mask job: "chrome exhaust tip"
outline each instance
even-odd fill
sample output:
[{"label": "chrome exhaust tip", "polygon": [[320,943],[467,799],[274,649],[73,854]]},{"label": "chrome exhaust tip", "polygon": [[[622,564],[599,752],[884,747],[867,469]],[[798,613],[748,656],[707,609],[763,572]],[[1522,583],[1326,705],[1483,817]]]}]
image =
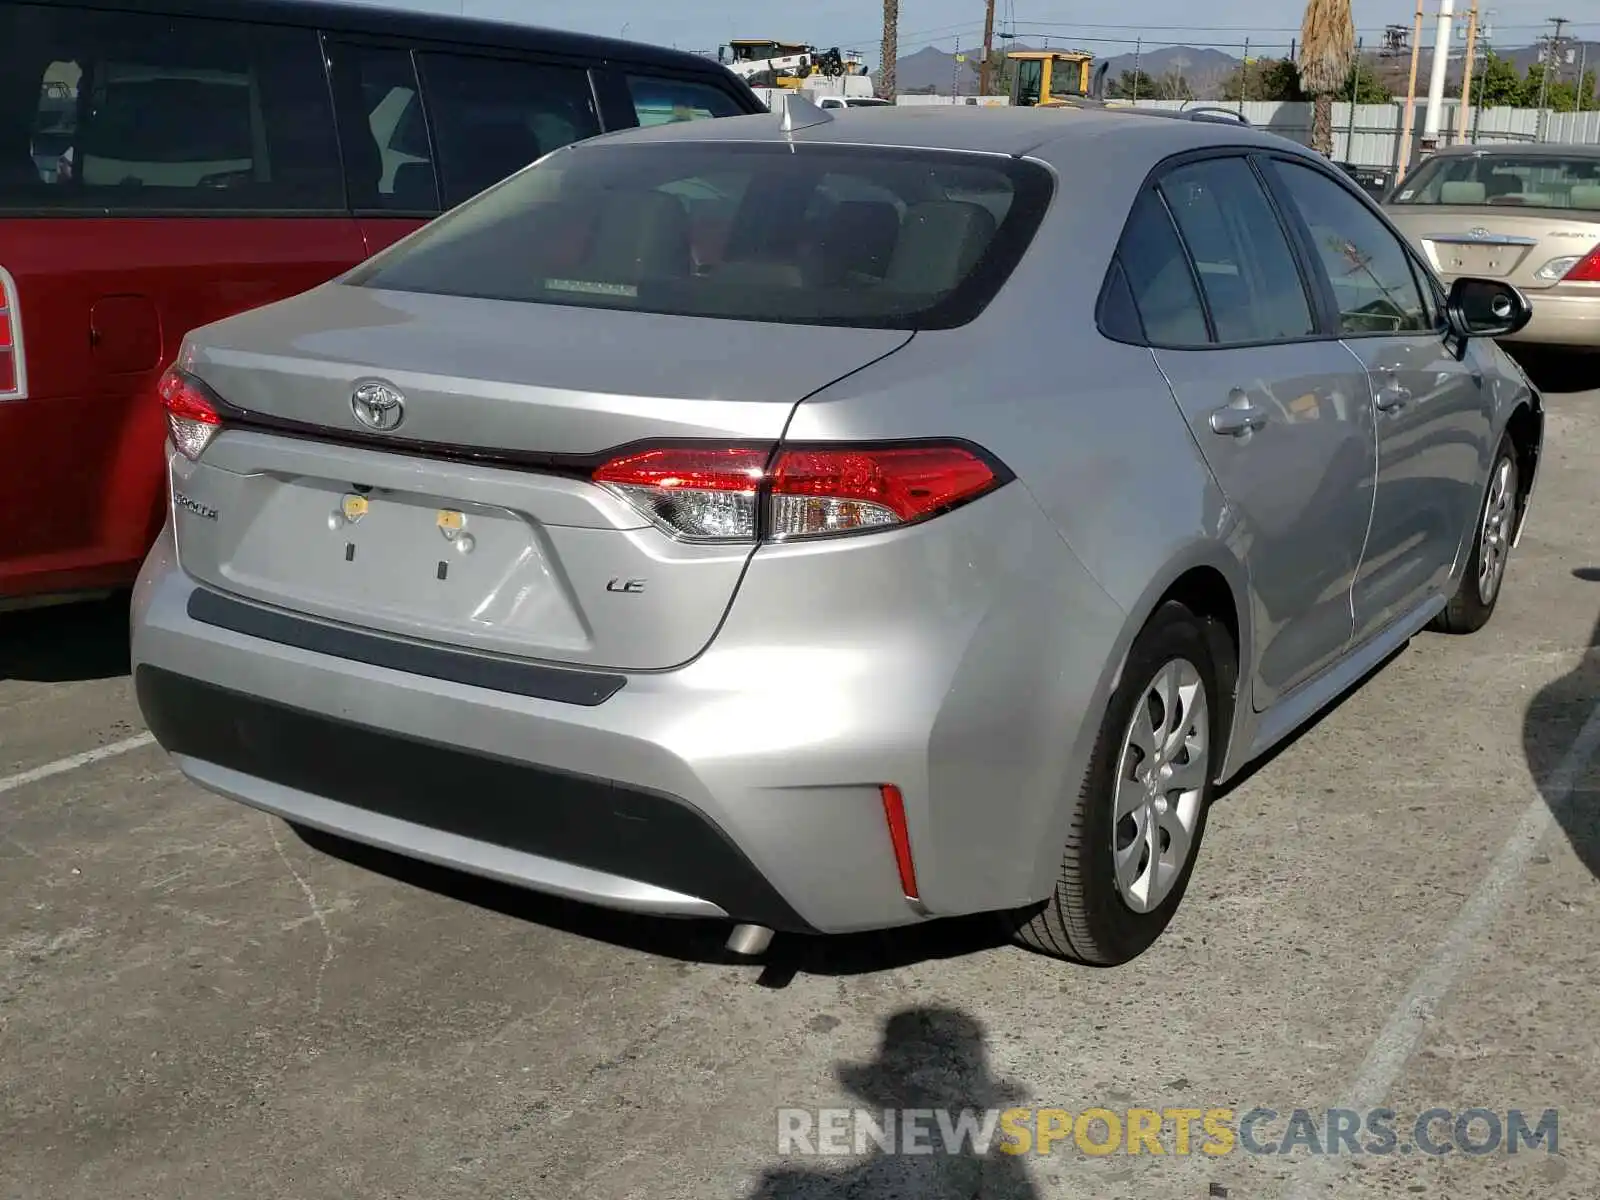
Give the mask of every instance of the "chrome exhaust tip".
[{"label": "chrome exhaust tip", "polygon": [[768,927],[750,924],[741,924],[734,927],[725,944],[725,948],[732,953],[745,956],[752,956],[761,954],[769,947],[774,935],[774,930]]}]

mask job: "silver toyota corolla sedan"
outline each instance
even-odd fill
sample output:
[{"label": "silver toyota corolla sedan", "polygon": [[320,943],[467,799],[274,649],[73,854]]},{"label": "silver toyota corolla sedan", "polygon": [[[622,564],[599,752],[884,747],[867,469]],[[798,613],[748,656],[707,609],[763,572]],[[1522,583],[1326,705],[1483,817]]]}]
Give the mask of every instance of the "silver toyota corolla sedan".
[{"label": "silver toyota corolla sedan", "polygon": [[1084,962],[1118,964],[1147,949],[1171,919],[1195,867],[1211,795],[1425,628],[1470,633],[1491,617],[1525,514],[1543,439],[1540,397],[1491,339],[1527,322],[1527,301],[1507,282],[1459,278],[1449,291],[1339,168],[1279,138],[1235,124],[1102,110],[860,110],[835,121],[797,101],[788,114],[677,124],[597,138],[553,153],[325,287],[193,332],[162,387],[170,431],[171,516],[141,575],[132,616],[137,693],[151,730],[192,781],[304,826],[601,906],[728,921],[735,949],[759,952],[774,930],[840,932],[997,912],[1033,947]]}]

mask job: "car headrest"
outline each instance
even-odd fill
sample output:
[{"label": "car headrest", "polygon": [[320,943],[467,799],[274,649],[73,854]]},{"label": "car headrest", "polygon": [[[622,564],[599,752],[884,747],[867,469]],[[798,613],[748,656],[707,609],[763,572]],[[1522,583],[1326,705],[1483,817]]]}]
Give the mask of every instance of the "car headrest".
[{"label": "car headrest", "polygon": [[1588,210],[1600,209],[1600,185],[1579,185],[1573,187],[1569,194],[1571,207]]},{"label": "car headrest", "polygon": [[1466,205],[1483,203],[1487,193],[1486,185],[1481,182],[1449,181],[1441,184],[1440,195],[1440,202],[1444,204],[1455,204]]},{"label": "car headrest", "polygon": [[395,171],[392,184],[392,204],[397,208],[421,211],[428,211],[438,205],[432,163],[425,161],[409,161],[400,164]]},{"label": "car headrest", "polygon": [[900,217],[895,205],[885,201],[845,201],[839,203],[822,221],[808,248],[810,262],[820,273],[825,284],[841,283],[848,273],[852,272],[882,279],[887,272],[900,230]]},{"label": "car headrest", "polygon": [[600,200],[589,269],[603,276],[630,282],[651,278],[679,278],[689,276],[692,263],[690,225],[687,212],[677,197],[651,190],[627,190],[604,193]]},{"label": "car headrest", "polygon": [[908,209],[902,220],[900,234],[886,277],[886,284],[898,290],[916,293],[935,293],[950,290],[965,276],[994,235],[997,227],[995,219],[988,209],[980,205],[956,201],[931,201],[917,204]]}]

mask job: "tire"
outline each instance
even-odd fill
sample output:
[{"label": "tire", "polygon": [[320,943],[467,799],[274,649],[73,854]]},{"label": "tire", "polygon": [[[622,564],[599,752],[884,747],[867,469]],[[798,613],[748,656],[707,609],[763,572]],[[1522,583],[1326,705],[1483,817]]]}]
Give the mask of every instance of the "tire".
[{"label": "tire", "polygon": [[[1182,900],[1199,851],[1216,775],[1224,759],[1237,667],[1233,641],[1219,622],[1199,617],[1181,603],[1166,602],[1157,610],[1131,646],[1119,683],[1109,699],[1073,815],[1056,885],[1050,898],[1015,928],[1019,942],[1051,956],[1092,965],[1117,966],[1139,956],[1162,934]],[[1203,753],[1193,753],[1199,744],[1191,734],[1171,764],[1195,786],[1159,795],[1165,809],[1153,818],[1165,854],[1175,827],[1189,827],[1187,856],[1139,887],[1140,865],[1150,862],[1148,831],[1160,790],[1135,780],[1147,755],[1138,742],[1156,743],[1162,739],[1134,737],[1135,714],[1156,731],[1171,727],[1171,710],[1151,701],[1171,669],[1180,673],[1178,723],[1204,731]],[[1119,800],[1140,806],[1116,821]],[[1127,847],[1122,883],[1118,874],[1118,845]],[[1204,699],[1205,711],[1197,716],[1196,695]]]},{"label": "tire", "polygon": [[1503,591],[1512,537],[1520,511],[1520,476],[1515,447],[1508,434],[1503,434],[1497,449],[1479,512],[1470,556],[1457,589],[1447,606],[1429,625],[1430,630],[1459,635],[1474,633],[1487,624]]}]

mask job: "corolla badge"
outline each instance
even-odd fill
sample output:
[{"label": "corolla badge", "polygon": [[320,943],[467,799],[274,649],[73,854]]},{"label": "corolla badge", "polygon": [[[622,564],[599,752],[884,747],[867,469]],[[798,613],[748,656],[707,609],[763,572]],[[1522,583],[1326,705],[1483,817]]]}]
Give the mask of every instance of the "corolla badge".
[{"label": "corolla badge", "polygon": [[355,417],[363,424],[375,430],[388,431],[396,428],[404,421],[404,397],[399,391],[388,385],[380,382],[368,382],[357,387],[352,394],[351,405]]}]

